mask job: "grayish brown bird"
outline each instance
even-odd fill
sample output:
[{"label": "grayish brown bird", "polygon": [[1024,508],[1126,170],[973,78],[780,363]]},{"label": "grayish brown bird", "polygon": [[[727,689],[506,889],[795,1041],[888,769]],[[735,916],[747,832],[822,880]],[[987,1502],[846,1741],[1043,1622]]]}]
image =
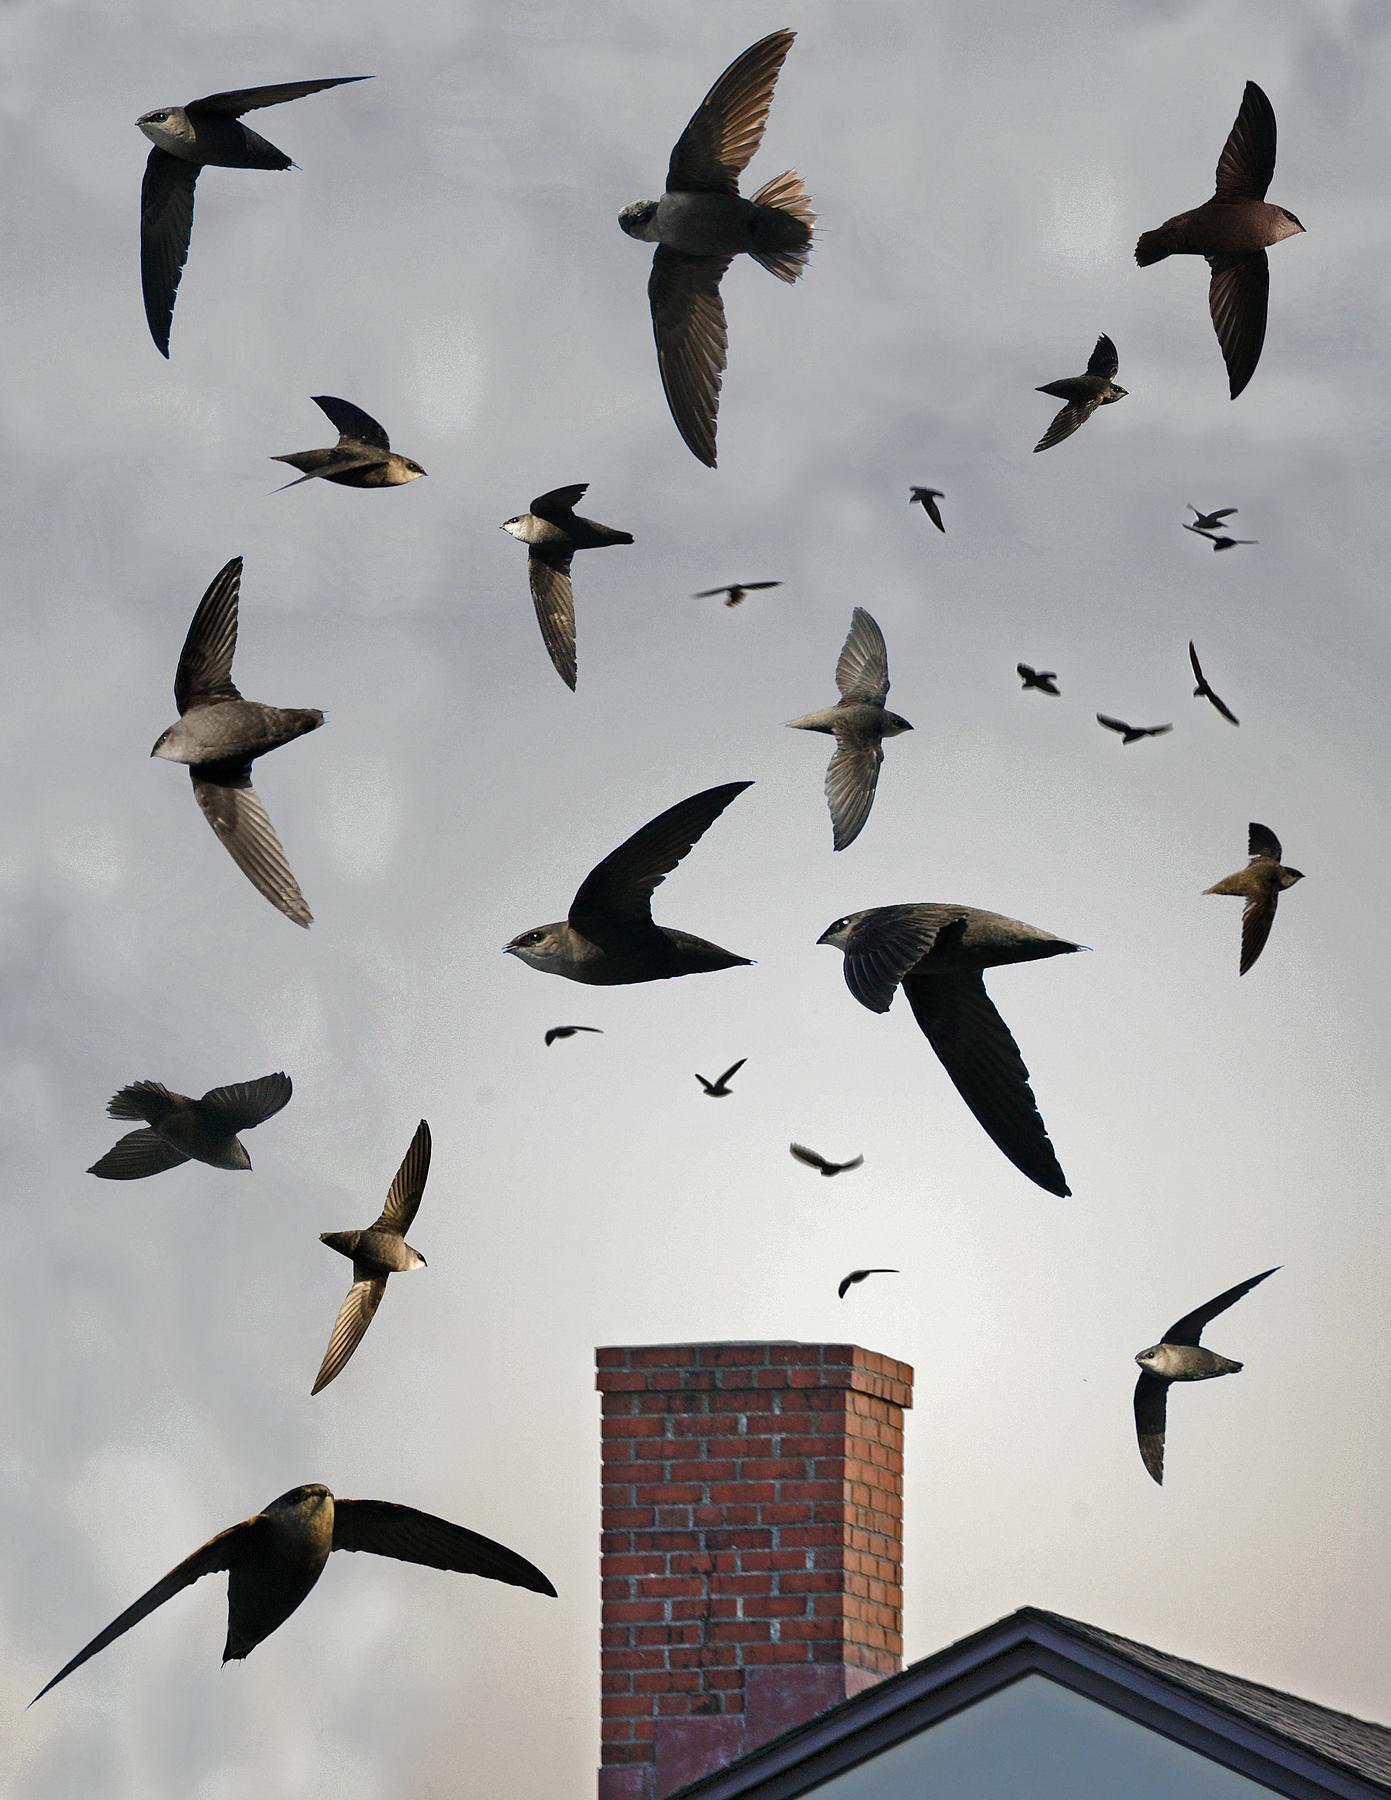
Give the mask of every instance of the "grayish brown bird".
[{"label": "grayish brown bird", "polygon": [[375,1221],[366,1229],[321,1233],[321,1242],[352,1260],[353,1280],[339,1312],[310,1396],[318,1393],[334,1379],[348,1362],[373,1318],[383,1296],[389,1275],[426,1267],[425,1258],[404,1240],[417,1213],[428,1175],[432,1145],[428,1123],[422,1119],[392,1183],[384,1207]]},{"label": "grayish brown bird", "polygon": [[1244,1365],[1199,1346],[1202,1332],[1205,1326],[1278,1269],[1279,1264],[1231,1288],[1170,1326],[1160,1343],[1135,1355],[1142,1370],[1134,1394],[1134,1412],[1138,1443],[1144,1465],[1155,1482],[1162,1485],[1168,1388],[1173,1382],[1205,1380],[1241,1371]]},{"label": "grayish brown bird", "polygon": [[555,668],[570,689],[575,690],[577,677],[576,633],[571,574],[572,555],[578,550],[634,543],[632,535],[577,515],[573,510],[588,489],[585,482],[553,490],[530,501],[530,512],[506,520],[501,528],[529,547],[528,570],[530,589],[543,640]]},{"label": "grayish brown bird", "polygon": [[1276,122],[1271,102],[1257,83],[1247,80],[1240,109],[1219,160],[1213,199],[1141,235],[1134,250],[1137,263],[1144,267],[1175,254],[1204,255],[1210,268],[1209,310],[1229,376],[1230,396],[1235,400],[1251,379],[1260,357],[1266,326],[1269,284],[1267,247],[1305,230],[1294,214],[1265,200],[1276,160]]},{"label": "grayish brown bird", "polygon": [[156,1081],[142,1080],[122,1088],[107,1105],[108,1116],[120,1120],[142,1119],[146,1126],[125,1136],[87,1172],[107,1179],[126,1180],[155,1175],[192,1159],[225,1169],[251,1170],[251,1159],[236,1134],[259,1125],[283,1108],[292,1096],[292,1082],[286,1074],[279,1072],[261,1078],[208,1090],[199,1100],[170,1090]]},{"label": "grayish brown bird", "polygon": [[764,132],[776,80],[796,34],[786,29],[771,33],[740,55],[711,87],[672,151],[663,197],[625,206],[618,216],[621,229],[633,238],[656,244],[648,292],[661,377],[672,416],[685,445],[708,467],[716,465],[716,423],[721,383],[727,360],[727,327],[719,283],[736,255],[745,252],[772,274],[789,283],[797,281],[810,253],[815,216],[799,176],[792,170],[775,177],[747,199],[738,194],[738,178],[757,151]]},{"label": "grayish brown bird", "polygon": [[697,1072],[696,1077],[707,1097],[728,1097],[731,1091],[728,1084],[732,1078],[744,1065],[747,1059],[741,1058],[728,1068],[712,1083]]},{"label": "grayish brown bird", "polygon": [[842,1279],[838,1285],[838,1297],[843,1300],[850,1287],[862,1282],[872,1275],[879,1273],[899,1273],[897,1269],[882,1268],[854,1269]]},{"label": "grayish brown bird", "polygon": [[218,1533],[164,1576],[73,1657],[35,1697],[35,1701],[167,1601],[206,1574],[228,1573],[228,1629],[222,1662],[243,1659],[292,1615],[316,1584],[332,1551],[367,1552],[446,1571],[474,1574],[554,1597],[556,1591],[546,1575],[518,1553],[477,1533],[415,1508],[385,1501],[336,1498],[323,1484],[309,1483],[281,1495],[261,1512]]},{"label": "grayish brown bird", "polygon": [[1217,534],[1194,525],[1190,525],[1185,522],[1184,528],[1195,534],[1200,535],[1212,543],[1214,551],[1223,551],[1239,545],[1256,545],[1259,540],[1237,540],[1229,535]]},{"label": "grayish brown bird", "polygon": [[1034,689],[1053,696],[1059,696],[1060,692],[1056,684],[1056,671],[1037,671],[1021,662],[1016,665],[1017,672],[1020,677],[1023,691]]},{"label": "grayish brown bird", "polygon": [[1250,822],[1248,844],[1249,861],[1245,868],[1227,877],[1205,890],[1205,894],[1238,895],[1244,898],[1239,974],[1243,975],[1252,967],[1264,948],[1273,923],[1280,893],[1303,878],[1302,872],[1282,865],[1282,847],[1276,835],[1262,824]]},{"label": "grayish brown bird", "polygon": [[838,918],[817,941],[843,951],[845,980],[855,998],[872,1012],[887,1012],[901,984],[918,1024],[971,1112],[1000,1150],[1028,1178],[1060,1198],[1070,1193],[1028,1083],[1028,1072],[1008,1028],[984,990],[984,969],[1074,952],[1083,947],[1021,922],[973,907],[934,903],[876,907]]},{"label": "grayish brown bird", "polygon": [[889,686],[887,652],[882,632],[869,612],[858,606],[853,611],[851,628],[839,657],[835,678],[841,697],[836,705],[787,722],[789,727],[833,734],[837,744],[827,770],[825,791],[833,823],[833,850],[843,850],[857,838],[869,816],[883,759],[882,739],[914,729],[906,719],[884,708]]},{"label": "grayish brown bird", "polygon": [[945,527],[937,501],[946,497],[942,491],[927,487],[914,486],[910,488],[910,504],[918,503],[940,532],[945,533]]},{"label": "grayish brown bird", "polygon": [[1137,727],[1111,716],[1103,715],[1098,712],[1095,716],[1099,724],[1111,731],[1121,734],[1124,746],[1148,737],[1152,737],[1169,733],[1172,729],[1172,724],[1168,723],[1152,727]]},{"label": "grayish brown bird", "polygon": [[590,985],[632,984],[748,965],[749,960],[685,932],[653,923],[650,904],[655,887],[676,867],[724,809],[752,783],[743,781],[716,786],[681,801],[641,828],[589,872],[571,903],[568,919],[529,930],[515,937],[503,950],[538,971]]},{"label": "grayish brown bird", "polygon": [[602,1034],[602,1028],[597,1028],[579,1025],[551,1027],[545,1033],[545,1046],[549,1047],[558,1039],[566,1039],[582,1032],[587,1033]]},{"label": "grayish brown bird", "polygon": [[1203,673],[1196,651],[1194,643],[1191,639],[1188,646],[1190,661],[1193,673],[1198,685],[1194,688],[1194,697],[1206,698],[1219,713],[1235,726],[1240,724],[1238,718],[1209,685]]},{"label": "grayish brown bird", "polygon": [[1083,375],[1061,379],[1039,387],[1035,391],[1063,399],[1066,403],[1056,415],[1045,434],[1034,447],[1035,453],[1055,445],[1079,429],[1099,406],[1114,403],[1127,395],[1127,391],[1115,383],[1114,378],[1118,370],[1118,355],[1113,341],[1104,332],[1098,339]]},{"label": "grayish brown bird", "polygon": [[863,1165],[864,1159],[862,1153],[845,1162],[833,1162],[807,1147],[793,1142],[790,1146],[790,1153],[797,1160],[815,1169],[824,1177],[833,1177],[841,1173],[856,1169]]},{"label": "grayish brown bird", "polygon": [[748,593],[775,588],[784,584],[779,580],[765,580],[739,583],[728,586],[699,591],[691,597],[696,598],[703,598],[724,596],[724,604],[728,607],[738,606]]},{"label": "grayish brown bird", "polygon": [[147,160],[141,195],[141,276],[146,317],[155,345],[167,358],[175,297],[191,239],[195,184],[202,168],[213,166],[281,171],[294,166],[289,157],[237,120],[246,112],[287,102],[332,87],[360,81],[370,77],[340,77],[281,84],[218,93],[177,106],[156,109],[141,116],[135,125],[154,145]]},{"label": "grayish brown bird", "polygon": [[1221,521],[1228,516],[1234,516],[1239,509],[1231,507],[1215,510],[1211,512],[1202,512],[1191,503],[1187,503],[1195,515],[1195,521],[1187,528],[1203,532],[1210,532],[1221,528]]},{"label": "grayish brown bird", "polygon": [[318,709],[281,708],[244,700],[230,678],[238,631],[238,604],[242,557],[229,560],[207,589],[192,620],[176,670],[174,691],[181,719],[160,735],[150,755],[188,765],[195,797],[216,835],[252,884],[279,910],[306,929],[312,917],[262,803],[250,782],[253,760],[324,724],[324,714]]},{"label": "grayish brown bird", "polygon": [[296,480],[277,490],[281,491],[317,477],[355,488],[376,488],[403,485],[427,474],[414,460],[391,452],[388,434],[376,420],[351,403],[330,395],[310,396],[339,432],[338,444],[333,447],[271,457],[305,472]]}]

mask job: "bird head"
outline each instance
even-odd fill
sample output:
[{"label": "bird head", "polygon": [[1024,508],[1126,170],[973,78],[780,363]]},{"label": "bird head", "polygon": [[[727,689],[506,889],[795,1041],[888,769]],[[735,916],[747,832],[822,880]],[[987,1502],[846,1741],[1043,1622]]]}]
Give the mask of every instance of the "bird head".
[{"label": "bird head", "polygon": [[1303,878],[1303,872],[1286,866],[1281,868],[1280,885],[1282,889],[1288,888]]},{"label": "bird head", "polygon": [[1156,1372],[1156,1365],[1163,1361],[1163,1346],[1153,1346],[1137,1354],[1134,1359],[1138,1365],[1149,1372]]},{"label": "bird head", "polygon": [[137,128],[158,147],[178,153],[188,145],[193,137],[184,108],[179,107],[156,109],[143,115],[135,122]]},{"label": "bird head", "polygon": [[332,1504],[332,1495],[325,1485],[318,1483],[309,1483],[290,1490],[278,1497],[263,1509],[266,1513],[307,1508],[314,1510],[325,1503]]},{"label": "bird head", "polygon": [[897,735],[914,729],[910,722],[899,715],[886,711],[883,716],[882,735],[887,736]]},{"label": "bird head", "polygon": [[397,460],[400,468],[406,472],[406,479],[411,480],[425,476],[427,472],[424,468],[412,459],[400,456]]},{"label": "bird head", "polygon": [[1304,233],[1306,229],[1294,214],[1285,209],[1279,208],[1279,216],[1275,227],[1277,235],[1276,242],[1288,237]]},{"label": "bird head", "polygon": [[532,929],[520,934],[504,946],[503,953],[514,955],[529,966],[548,973],[557,961],[567,959],[567,927],[563,921],[546,926]]},{"label": "bird head", "polygon": [[658,242],[655,221],[659,203],[655,199],[627,205],[619,212],[618,221],[622,230],[628,235],[642,241]]},{"label": "bird head", "polygon": [[863,913],[854,913],[840,918],[827,928],[818,939],[816,943],[831,945],[845,952],[849,937]]}]

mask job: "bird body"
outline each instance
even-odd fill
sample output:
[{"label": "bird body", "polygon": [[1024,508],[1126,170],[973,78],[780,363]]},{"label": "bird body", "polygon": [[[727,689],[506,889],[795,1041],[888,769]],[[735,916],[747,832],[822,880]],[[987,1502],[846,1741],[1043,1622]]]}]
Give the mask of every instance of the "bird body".
[{"label": "bird body", "polygon": [[289,488],[316,477],[355,488],[372,488],[404,485],[426,474],[425,470],[411,459],[392,452],[387,434],[377,421],[351,403],[330,395],[311,397],[339,431],[338,444],[333,447],[279,455],[272,458],[304,471],[299,480],[285,485]]},{"label": "bird body", "polygon": [[504,521],[502,529],[529,547],[528,564],[529,585],[543,640],[556,670],[573,691],[577,680],[576,628],[570,570],[573,554],[580,549],[633,544],[633,535],[578,515],[573,510],[588,488],[585,482],[550,491],[532,500],[529,512]]},{"label": "bird body", "polygon": [[1269,828],[1251,821],[1248,836],[1249,861],[1245,867],[1204,890],[1204,894],[1235,895],[1243,897],[1246,903],[1242,920],[1242,936],[1239,975],[1245,975],[1259,957],[1271,930],[1280,893],[1303,878],[1302,871],[1283,866],[1280,841]]},{"label": "bird body", "polygon": [[1035,390],[1063,400],[1067,403],[1053,420],[1044,436],[1034,447],[1035,453],[1053,446],[1079,429],[1099,406],[1114,403],[1127,395],[1127,391],[1114,382],[1118,367],[1118,354],[1112,340],[1104,332],[1097,341],[1083,375],[1056,380]]},{"label": "bird body", "polygon": [[190,1159],[217,1167],[240,1171],[251,1170],[251,1160],[237,1133],[255,1127],[282,1109],[292,1096],[290,1077],[279,1072],[259,1079],[213,1089],[198,1099],[169,1090],[161,1083],[142,1079],[120,1090],[108,1104],[108,1117],[125,1120],[141,1118],[146,1125],[124,1137],[87,1172],[105,1179],[137,1179],[173,1168]]}]

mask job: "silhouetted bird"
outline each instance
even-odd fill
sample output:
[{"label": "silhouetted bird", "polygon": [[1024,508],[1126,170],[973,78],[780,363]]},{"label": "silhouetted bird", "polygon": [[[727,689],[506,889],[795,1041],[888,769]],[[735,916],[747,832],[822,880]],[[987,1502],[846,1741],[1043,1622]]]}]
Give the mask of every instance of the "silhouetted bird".
[{"label": "silhouetted bird", "polygon": [[597,1028],[585,1026],[560,1026],[547,1029],[545,1036],[545,1044],[548,1048],[556,1039],[566,1039],[580,1032],[602,1034],[602,1028]]},{"label": "silhouetted bird", "polygon": [[1187,528],[1209,533],[1220,528],[1220,521],[1229,516],[1234,516],[1239,509],[1231,507],[1215,510],[1211,512],[1202,512],[1191,503],[1187,503],[1195,515],[1195,521]]},{"label": "silhouetted bird", "polygon": [[790,1146],[790,1152],[793,1157],[816,1170],[824,1177],[831,1177],[861,1167],[864,1161],[863,1155],[858,1155],[846,1162],[833,1162],[807,1147],[793,1142]]},{"label": "silhouetted bird", "polygon": [[843,1300],[850,1287],[863,1281],[873,1274],[882,1273],[899,1273],[898,1269],[878,1268],[854,1270],[845,1276],[838,1285],[838,1297]]},{"label": "silhouetted bird", "polygon": [[1128,745],[1147,737],[1152,737],[1169,733],[1172,729],[1172,724],[1168,723],[1152,727],[1137,727],[1111,716],[1103,715],[1098,712],[1095,716],[1099,724],[1112,731],[1122,735],[1123,744]]},{"label": "silhouetted bird", "polygon": [[772,589],[783,585],[782,581],[767,580],[746,582],[700,591],[691,597],[702,598],[724,596],[724,604],[728,607],[738,606],[750,592]]},{"label": "silhouetted bird", "polygon": [[1194,697],[1206,698],[1219,713],[1234,725],[1240,725],[1237,717],[1209,685],[1202,671],[1193,641],[1191,639],[1188,646],[1191,666],[1196,680],[1198,684],[1194,690]]},{"label": "silhouetted bird", "polygon": [[910,504],[918,503],[940,532],[945,533],[945,527],[937,501],[946,497],[942,491],[927,487],[914,486],[910,488]]},{"label": "silhouetted bird", "polygon": [[1059,696],[1060,692],[1056,684],[1056,671],[1037,671],[1022,662],[1016,665],[1017,672],[1020,677],[1023,690],[1036,689],[1050,695]]},{"label": "silhouetted bird", "polygon": [[732,1078],[744,1065],[747,1059],[742,1057],[727,1069],[713,1083],[697,1073],[695,1077],[708,1097],[727,1097],[731,1091],[728,1084]]},{"label": "silhouetted bird", "polygon": [[1259,540],[1238,540],[1228,535],[1220,535],[1186,523],[1183,528],[1203,537],[1212,543],[1214,551],[1223,551],[1239,545],[1257,545]]}]

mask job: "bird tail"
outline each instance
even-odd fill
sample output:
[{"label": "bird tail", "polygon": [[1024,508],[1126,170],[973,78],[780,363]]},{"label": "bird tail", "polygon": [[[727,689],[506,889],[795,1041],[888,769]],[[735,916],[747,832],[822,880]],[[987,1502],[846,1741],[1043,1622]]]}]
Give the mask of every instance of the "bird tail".
[{"label": "bird tail", "polygon": [[1139,266],[1148,266],[1168,257],[1172,252],[1164,241],[1163,229],[1143,233],[1138,240],[1135,251],[1135,260]]},{"label": "bird tail", "polygon": [[110,1101],[107,1109],[109,1117],[116,1119],[139,1119],[148,1123],[152,1115],[161,1116],[168,1111],[170,1103],[169,1090],[159,1083],[146,1080],[131,1084],[121,1089]]},{"label": "bird tail", "polygon": [[1245,878],[1245,871],[1239,871],[1204,890],[1204,894],[1234,895],[1249,899],[1250,887]]},{"label": "bird tail", "polygon": [[803,272],[810,254],[816,217],[807,192],[796,170],[788,170],[770,180],[751,197],[753,204],[766,209],[771,216],[758,219],[755,235],[756,246],[750,251],[755,260],[772,274],[789,283],[796,281]]}]

